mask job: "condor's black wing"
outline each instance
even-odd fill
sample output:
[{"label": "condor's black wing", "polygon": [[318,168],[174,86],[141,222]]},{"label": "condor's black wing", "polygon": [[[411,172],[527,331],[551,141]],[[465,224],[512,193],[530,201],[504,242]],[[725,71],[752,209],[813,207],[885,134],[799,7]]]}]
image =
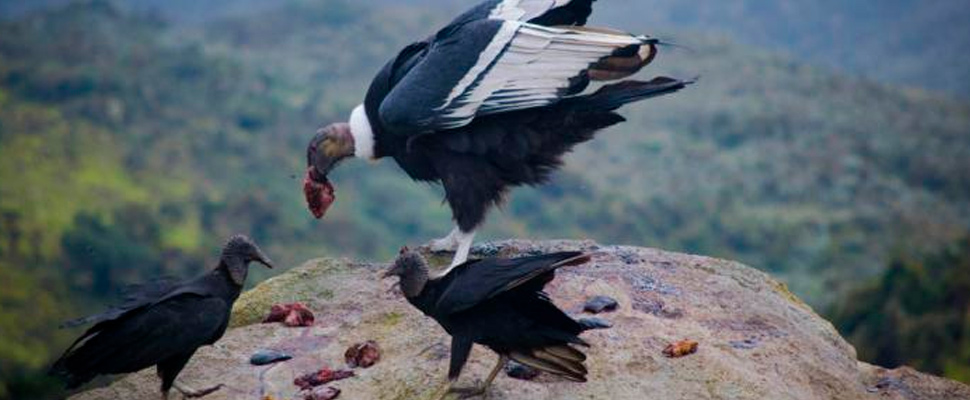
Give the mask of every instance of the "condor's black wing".
[{"label": "condor's black wing", "polygon": [[479,4],[461,15],[453,21],[452,25],[464,23],[474,20],[485,19],[498,19],[525,22],[541,25],[550,26],[585,25],[592,11],[592,3],[596,0],[489,0]]},{"label": "condor's black wing", "polygon": [[422,56],[411,65],[381,102],[378,115],[383,126],[393,134],[412,135],[458,128],[469,124],[477,117],[546,106],[583,92],[591,80],[613,80],[629,76],[651,61],[656,53],[656,39],[608,30],[579,27],[549,27],[525,22],[497,19],[483,19],[453,26],[440,32],[423,51]]}]

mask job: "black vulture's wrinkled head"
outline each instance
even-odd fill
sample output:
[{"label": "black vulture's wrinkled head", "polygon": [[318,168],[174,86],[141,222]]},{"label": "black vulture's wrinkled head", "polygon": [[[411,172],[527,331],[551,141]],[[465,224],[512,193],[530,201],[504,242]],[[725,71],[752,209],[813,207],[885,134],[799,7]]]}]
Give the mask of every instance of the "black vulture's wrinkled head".
[{"label": "black vulture's wrinkled head", "polygon": [[395,276],[399,277],[402,290],[407,297],[415,297],[422,291],[429,278],[429,268],[427,262],[421,254],[415,251],[412,251],[405,247],[401,249],[398,257],[390,268],[382,274],[382,278],[387,278]]},{"label": "black vulture's wrinkled head", "polygon": [[222,253],[223,259],[236,258],[247,264],[253,262],[257,262],[271,269],[274,268],[272,262],[252,240],[246,236],[237,234],[232,236],[224,247]]},{"label": "black vulture's wrinkled head", "polygon": [[318,130],[313,138],[307,146],[307,170],[304,182],[304,192],[309,209],[316,218],[322,218],[335,199],[333,186],[327,175],[335,168],[338,163],[354,154],[354,140],[348,123],[335,123]]},{"label": "black vulture's wrinkled head", "polygon": [[233,235],[224,247],[221,254],[222,264],[228,268],[230,274],[235,282],[240,285],[244,284],[248,269],[249,264],[253,262],[257,262],[271,269],[274,268],[271,261],[251,239],[243,235]]}]

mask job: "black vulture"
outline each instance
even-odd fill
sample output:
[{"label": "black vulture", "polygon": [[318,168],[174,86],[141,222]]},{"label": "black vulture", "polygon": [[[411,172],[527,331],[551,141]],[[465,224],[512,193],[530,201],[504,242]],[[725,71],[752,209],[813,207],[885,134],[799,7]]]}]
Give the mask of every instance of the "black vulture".
[{"label": "black vulture", "polygon": [[[543,291],[544,285],[553,280],[556,269],[586,263],[590,257],[580,252],[563,252],[511,259],[493,258],[466,262],[440,277],[432,277],[425,259],[417,252],[404,249],[391,268],[382,277],[398,276],[401,288],[408,302],[439,323],[452,337],[448,392],[458,392],[464,395],[479,395],[485,392],[500,370],[509,359],[578,382],[585,382],[587,370],[583,363],[587,355],[570,345],[589,346],[578,335],[586,329],[554,305]],[[454,386],[475,342],[485,346],[499,354],[499,361],[481,387],[460,390]]]},{"label": "black vulture", "polygon": [[272,269],[272,263],[251,239],[237,234],[223,248],[218,266],[211,272],[187,282],[159,281],[144,285],[131,292],[123,303],[102,313],[64,323],[66,327],[94,324],[66,350],[48,372],[65,380],[69,389],[74,389],[100,375],[132,373],[155,365],[161,382],[162,399],[167,399],[170,390],[173,386],[186,397],[200,397],[219,389],[222,385],[200,390],[191,389],[175,381],[177,376],[199,347],[212,344],[221,338],[227,328],[233,303],[239,297],[248,273],[248,265],[255,261]]},{"label": "black vulture", "polygon": [[633,75],[656,58],[659,40],[602,28],[585,27],[594,0],[488,0],[471,9],[430,37],[405,47],[374,77],[361,105],[354,109],[346,123],[335,123],[318,130],[307,147],[307,170],[304,182],[304,193],[311,212],[320,219],[336,197],[328,175],[340,161],[353,157],[369,159],[391,158],[414,180],[441,183],[457,226],[447,237],[429,242],[434,251],[455,251],[452,268],[466,260],[476,231],[490,208],[502,201],[509,188],[543,184],[562,163],[561,158],[577,144],[591,140],[596,132],[625,120],[614,111],[626,104],[678,91],[692,82],[663,77],[647,81],[628,80],[587,91],[592,82],[616,81]]}]

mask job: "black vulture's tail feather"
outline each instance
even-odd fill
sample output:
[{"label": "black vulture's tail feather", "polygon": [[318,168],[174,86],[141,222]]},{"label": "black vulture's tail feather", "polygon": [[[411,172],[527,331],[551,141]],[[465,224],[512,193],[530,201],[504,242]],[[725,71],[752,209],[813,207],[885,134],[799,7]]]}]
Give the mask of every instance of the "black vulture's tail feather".
[{"label": "black vulture's tail feather", "polygon": [[514,351],[509,354],[510,358],[522,364],[577,382],[586,382],[587,369],[583,363],[586,357],[584,354],[574,349],[567,345],[558,345],[539,349],[535,349],[527,351]]},{"label": "black vulture's tail feather", "polygon": [[72,370],[67,365],[66,357],[70,355],[66,355],[55,362],[53,366],[48,371],[49,376],[61,379],[65,382],[67,389],[75,389],[81,386],[95,378],[96,374]]},{"label": "black vulture's tail feather", "polygon": [[686,81],[667,77],[659,77],[647,82],[630,80],[604,86],[592,94],[573,98],[568,100],[577,106],[590,110],[597,110],[610,111],[615,110],[626,104],[664,95],[676,92],[697,81],[694,79]]}]

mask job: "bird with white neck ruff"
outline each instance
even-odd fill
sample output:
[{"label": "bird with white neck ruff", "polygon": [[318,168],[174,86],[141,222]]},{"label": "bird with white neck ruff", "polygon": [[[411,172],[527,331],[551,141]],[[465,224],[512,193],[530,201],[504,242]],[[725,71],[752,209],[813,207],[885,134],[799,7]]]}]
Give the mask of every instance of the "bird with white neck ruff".
[{"label": "bird with white neck ruff", "polygon": [[307,170],[303,188],[311,213],[321,219],[335,199],[334,187],[327,175],[346,158],[380,159],[391,158],[414,180],[441,183],[457,226],[447,237],[430,242],[433,251],[455,251],[451,269],[467,260],[476,230],[483,222],[488,210],[501,202],[511,187],[543,185],[562,164],[561,157],[576,145],[591,140],[597,131],[624,121],[615,111],[626,104],[678,91],[692,82],[660,77],[648,81],[626,80],[589,90],[592,83],[622,80],[636,73],[657,56],[659,40],[609,29],[584,27],[595,0],[488,0],[471,9],[430,37],[405,47],[374,78],[362,104],[354,109],[347,123],[335,123],[319,129],[307,148]]}]

